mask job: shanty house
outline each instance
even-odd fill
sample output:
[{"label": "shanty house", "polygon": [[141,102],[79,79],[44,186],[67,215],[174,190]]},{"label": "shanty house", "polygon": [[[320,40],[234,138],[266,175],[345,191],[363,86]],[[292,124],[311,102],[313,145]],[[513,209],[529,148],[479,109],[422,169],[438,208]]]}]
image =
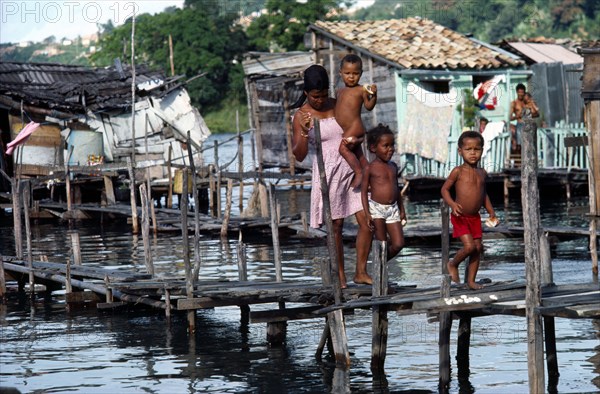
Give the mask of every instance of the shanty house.
[{"label": "shanty house", "polygon": [[515,88],[518,83],[525,83],[530,72],[519,57],[494,46],[466,36],[427,19],[408,18],[395,20],[318,22],[309,25],[305,43],[315,54],[317,63],[323,64],[330,73],[332,95],[341,85],[338,70],[344,54],[355,53],[363,59],[363,72],[361,83],[376,83],[378,91],[378,100],[373,112],[363,110],[363,121],[367,129],[382,122],[397,130],[397,149],[407,175],[444,177],[450,168],[460,162],[456,152],[456,143],[467,122],[462,110],[467,95],[473,95],[481,109],[481,114],[495,124],[492,132],[486,136],[490,143],[483,164],[490,171],[502,171],[508,158],[508,130],[510,101],[515,98]]},{"label": "shanty house", "polygon": [[[172,157],[172,164],[183,164],[188,155],[183,144],[187,143],[189,134],[194,153],[199,157],[200,147],[210,132],[198,111],[193,107],[181,77],[166,77],[160,72],[150,70],[143,66],[138,66],[135,75],[135,108],[132,112],[132,83],[133,75],[131,67],[118,64],[108,68],[94,68],[57,64],[22,63],[2,62],[0,66],[0,127],[2,144],[6,147],[16,138],[20,130],[28,124],[35,123],[40,125],[22,145],[9,157],[2,148],[1,168],[10,175],[17,172],[22,175],[48,175],[52,167],[66,164],[73,165],[88,165],[98,163],[123,162],[134,155],[137,162],[144,160],[166,162],[168,157]],[[161,167],[154,167],[153,179],[166,176]]]},{"label": "shanty house", "polygon": [[259,167],[270,166],[289,165],[293,174],[296,164],[291,152],[291,113],[290,108],[301,95],[303,90],[302,73],[305,69],[314,63],[314,55],[308,52],[267,53],[260,52],[248,52],[243,62],[247,92],[250,121],[255,130],[256,149]]}]

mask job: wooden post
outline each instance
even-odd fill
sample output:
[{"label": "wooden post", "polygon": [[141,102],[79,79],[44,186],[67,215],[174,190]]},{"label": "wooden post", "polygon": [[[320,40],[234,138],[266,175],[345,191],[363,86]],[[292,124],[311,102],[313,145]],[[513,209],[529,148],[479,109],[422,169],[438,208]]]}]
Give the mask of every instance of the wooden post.
[{"label": "wooden post", "polygon": [[449,213],[449,207],[445,201],[441,199],[441,215],[442,227],[441,240],[442,270],[442,274],[446,275],[449,274],[447,264],[450,258],[449,255],[450,237],[449,226],[450,222]]},{"label": "wooden post", "polygon": [[244,169],[244,151],[243,138],[240,132],[239,125],[239,114],[236,110],[236,125],[238,133],[238,159],[239,193],[239,212],[241,216],[244,208],[243,203],[244,179],[243,175]]},{"label": "wooden post", "polygon": [[217,206],[216,201],[217,197],[216,188],[216,183],[214,175],[212,170],[209,165],[209,189],[210,193],[209,202],[209,210],[212,217],[217,217]]},{"label": "wooden post", "polygon": [[523,208],[524,235],[526,274],[526,313],[527,321],[528,365],[529,389],[530,393],[539,393],[545,391],[545,385],[543,351],[542,319],[537,310],[541,305],[541,290],[540,247],[539,242],[541,233],[539,207],[539,192],[537,178],[536,125],[533,120],[525,120],[523,125],[522,136],[521,197]]},{"label": "wooden post", "polygon": [[170,290],[167,288],[164,289],[165,295],[165,306],[166,304],[165,311],[165,315],[168,321],[169,319],[170,321],[171,313],[171,301]]},{"label": "wooden post", "polygon": [[69,233],[71,240],[72,251],[73,261],[74,265],[80,266],[82,265],[82,261],[80,243],[80,236],[78,232],[76,231],[70,231]]},{"label": "wooden post", "polygon": [[146,187],[146,185],[142,183],[139,188],[141,200],[142,212],[142,233],[144,252],[144,261],[147,272],[154,277],[154,269],[152,255],[150,247],[149,232],[149,210],[148,197]]},{"label": "wooden post", "polygon": [[[372,344],[371,371],[383,371],[387,350],[388,326],[387,306],[372,306]],[[387,252],[387,242],[383,241],[373,240],[373,279],[372,296],[377,297],[387,295],[388,291]]]},{"label": "wooden post", "polygon": [[138,214],[137,210],[136,195],[136,186],[134,169],[133,164],[131,158],[127,157],[127,164],[130,182],[130,198],[132,217],[132,230],[134,234],[138,234],[139,232]]},{"label": "wooden post", "polygon": [[[67,204],[67,211],[71,213],[72,207],[72,193],[70,181],[70,172],[68,164],[66,165],[65,182],[65,188]],[[70,147],[71,152],[72,151],[72,147]]]},{"label": "wooden post", "polygon": [[32,239],[30,221],[29,208],[30,192],[29,188],[31,184],[25,184],[23,188],[23,207],[25,226],[26,237],[27,253],[28,257],[27,257],[29,272],[29,280],[30,290],[31,294],[34,294],[34,282],[35,280],[33,268],[32,243]]},{"label": "wooden post", "polygon": [[279,238],[279,220],[276,209],[276,202],[274,185],[270,182],[268,192],[269,190],[270,215],[271,231],[272,235],[273,247],[274,259],[276,275],[276,282],[283,282],[281,255],[280,245]]},{"label": "wooden post", "polygon": [[314,128],[316,143],[317,162],[318,166],[323,204],[323,210],[327,233],[327,242],[329,258],[329,266],[325,272],[322,272],[322,277],[326,285],[333,284],[335,303],[340,305],[342,298],[342,293],[340,285],[337,260],[338,260],[337,251],[334,237],[333,224],[331,216],[330,200],[329,193],[329,188],[326,177],[321,140],[320,127],[320,120],[314,117]]},{"label": "wooden post", "polygon": [[67,295],[71,293],[72,293],[71,273],[71,260],[67,259],[66,265],[65,280],[65,292]]},{"label": "wooden post", "polygon": [[214,140],[214,157],[216,173],[217,174],[216,178],[216,187],[215,206],[216,212],[215,217],[220,218],[221,216],[221,183],[222,179],[221,174],[221,170],[219,166],[219,142]]},{"label": "wooden post", "polygon": [[[188,198],[188,192],[187,188],[188,182],[188,171],[185,167],[182,176],[183,174],[183,185],[181,206],[180,208],[182,220],[182,237],[183,253],[186,282],[186,290],[187,298],[193,298],[194,285],[192,277],[192,272],[189,253],[188,220],[187,216]],[[192,336],[195,331],[195,310],[190,310],[187,315],[188,319],[188,325],[190,336]]]},{"label": "wooden post", "polygon": [[107,275],[105,275],[104,280],[106,291],[105,297],[106,303],[112,303],[114,300],[112,288],[110,287],[110,283],[109,276]]},{"label": "wooden post", "polygon": [[[450,337],[452,325],[452,317],[451,312],[441,312],[439,315],[439,387],[438,385],[439,392],[448,392],[450,380]],[[440,291],[440,298],[446,298],[450,296],[450,276],[443,273]]]},{"label": "wooden post", "polygon": [[167,204],[167,208],[172,209],[173,193],[173,185],[172,170],[171,166],[172,154],[172,147],[173,146],[169,145],[168,152],[167,172],[168,180],[168,185]]},{"label": "wooden post", "polygon": [[4,304],[6,301],[6,281],[5,276],[4,265],[2,255],[0,255],[0,303]]},{"label": "wooden post", "polygon": [[240,230],[237,248],[238,274],[238,281],[247,281],[247,270],[246,251],[246,247],[242,239],[242,233]]},{"label": "wooden post", "polygon": [[175,75],[174,64],[173,47],[172,36],[173,35],[169,34],[169,58],[170,64],[171,76],[173,76]]},{"label": "wooden post", "polygon": [[108,176],[104,175],[103,178],[104,182],[106,199],[107,205],[111,206],[116,204],[116,201],[112,179]]},{"label": "wooden post", "polygon": [[292,150],[292,135],[291,118],[289,106],[289,97],[287,88],[284,84],[283,89],[283,104],[285,112],[284,116],[286,128],[286,138],[288,158],[290,167],[290,173],[292,176],[295,175],[295,157]]},{"label": "wooden post", "polygon": [[586,102],[585,109],[587,123],[589,147],[588,153],[589,161],[589,170],[588,174],[589,186],[590,220],[590,250],[592,261],[592,274],[598,276],[598,240],[597,233],[599,228],[598,224],[600,220],[600,118],[600,99]]},{"label": "wooden post", "polygon": [[592,272],[597,281],[598,271],[598,239],[597,234],[600,217],[600,87],[599,89],[600,77],[598,72],[600,63],[600,48],[591,46],[578,49],[578,53],[583,56],[583,67],[581,96],[583,97],[585,104],[585,116],[586,126],[588,133],[588,148],[589,170],[588,175],[590,210],[590,249],[592,261]]},{"label": "wooden post", "polygon": [[229,221],[230,221],[231,208],[232,204],[232,198],[233,180],[229,178],[227,183],[226,202],[226,206],[222,223],[220,234],[221,238],[227,238]]},{"label": "wooden post", "polygon": [[22,260],[23,258],[22,230],[21,213],[20,200],[21,202],[20,193],[20,184],[16,178],[11,178],[11,195],[12,199],[13,219],[13,224],[15,243],[15,252],[17,259]]},{"label": "wooden post", "polygon": [[[558,384],[559,372],[556,343],[555,326],[555,318],[551,316],[544,316],[543,320],[544,328],[544,338],[546,354],[546,363],[548,374],[548,387],[554,387]],[[540,248],[541,268],[542,286],[554,286],[553,278],[551,254],[550,249],[550,245],[546,234],[542,234],[540,237]]]},{"label": "wooden post", "polygon": [[[199,200],[197,174],[192,149],[192,144],[191,133],[188,129],[187,138],[187,147],[191,173],[193,178],[192,179],[194,206],[194,260],[192,278],[193,283],[196,283],[201,265],[200,252],[200,223]],[[186,185],[186,191],[187,189],[187,183]]]},{"label": "wooden post", "polygon": [[[322,271],[321,275],[325,285],[333,285],[334,300],[336,304],[341,304],[342,300],[342,292],[338,272],[338,260],[336,244],[335,243],[329,196],[329,188],[326,177],[321,138],[320,127],[320,120],[314,117],[314,128],[316,143],[317,159],[323,203],[324,216],[327,232],[327,242],[329,257],[329,263],[325,270],[322,264]],[[346,368],[350,365],[350,360],[345,325],[341,309],[328,313],[331,339],[333,346],[337,365]]]}]

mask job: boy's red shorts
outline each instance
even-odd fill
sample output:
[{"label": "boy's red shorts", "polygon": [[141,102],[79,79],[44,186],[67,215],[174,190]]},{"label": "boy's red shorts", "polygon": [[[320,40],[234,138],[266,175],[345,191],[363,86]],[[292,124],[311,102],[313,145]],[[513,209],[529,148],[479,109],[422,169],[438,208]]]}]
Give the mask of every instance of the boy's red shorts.
[{"label": "boy's red shorts", "polygon": [[467,215],[457,216],[451,213],[451,222],[453,226],[453,237],[458,238],[466,234],[471,234],[474,239],[478,239],[482,238],[482,231],[481,218],[479,214],[472,216],[465,216]]}]

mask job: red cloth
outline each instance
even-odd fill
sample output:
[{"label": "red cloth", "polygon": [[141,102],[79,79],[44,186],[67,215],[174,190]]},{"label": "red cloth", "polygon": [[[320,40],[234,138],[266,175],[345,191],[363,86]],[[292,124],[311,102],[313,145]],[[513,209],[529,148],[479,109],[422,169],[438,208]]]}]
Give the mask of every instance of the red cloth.
[{"label": "red cloth", "polygon": [[14,140],[7,144],[7,148],[6,153],[7,155],[11,155],[17,146],[25,143],[29,137],[41,124],[34,122],[30,122],[22,129]]},{"label": "red cloth", "polygon": [[482,238],[482,231],[481,218],[479,214],[472,216],[457,216],[451,213],[451,222],[453,226],[453,237],[458,238],[466,234],[471,234],[474,239],[478,239]]}]

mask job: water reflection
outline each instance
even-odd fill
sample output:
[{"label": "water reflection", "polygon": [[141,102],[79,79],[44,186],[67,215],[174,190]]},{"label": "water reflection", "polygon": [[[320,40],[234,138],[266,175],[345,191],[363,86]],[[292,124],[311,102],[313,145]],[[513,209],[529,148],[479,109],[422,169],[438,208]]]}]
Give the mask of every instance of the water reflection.
[{"label": "water reflection", "polygon": [[[26,297],[11,298],[9,305],[0,307],[0,386],[16,386],[23,391],[124,392],[328,392],[436,392],[438,352],[436,324],[429,323],[427,316],[404,316],[389,312],[388,352],[384,374],[373,374],[370,369],[370,311],[360,310],[346,319],[352,365],[349,371],[336,371],[335,364],[329,357],[318,363],[313,357],[323,328],[323,320],[289,322],[285,346],[276,348],[268,346],[266,326],[245,322],[239,307],[197,311],[197,331],[192,337],[188,336],[186,314],[174,314],[169,322],[162,313],[148,310],[117,313],[83,309],[67,311],[59,292],[55,292],[52,303]],[[507,316],[472,319],[470,356],[466,360],[459,357],[453,345],[451,392],[527,392],[526,328],[523,319]],[[558,391],[594,392],[599,388],[600,351],[598,345],[599,325],[597,321],[556,319],[558,356],[561,375]],[[132,235],[125,223],[105,220],[104,224],[79,222],[73,225],[80,235],[84,265],[144,271],[142,237]],[[435,287],[440,283],[441,255],[437,244],[415,243],[406,248],[389,265],[390,279],[403,284]],[[485,238],[486,251],[479,275],[497,281],[524,277],[522,240],[509,238]],[[200,240],[201,279],[237,280],[237,237],[226,242],[203,235]],[[319,259],[327,255],[325,243],[283,239],[284,280],[319,279]],[[589,281],[592,275],[586,238],[557,243],[553,251],[554,278],[559,284]],[[34,260],[47,254],[49,261],[64,262],[72,257],[66,223],[41,221],[32,225]],[[152,249],[157,276],[184,276],[181,234],[160,234],[153,238]],[[273,280],[275,276],[270,236],[260,242],[249,238],[246,242],[249,280]],[[585,202],[574,200],[567,208],[557,202],[542,204],[542,221],[548,225],[561,223],[586,227]],[[439,224],[439,200],[407,202],[410,226]],[[278,195],[283,212],[299,209],[308,201],[308,190],[297,188]],[[10,217],[0,218],[0,253],[13,255],[14,245]],[[522,222],[517,205],[498,206],[499,215],[506,222],[517,225]],[[355,250],[349,243],[345,248],[348,273],[355,269]]]}]

